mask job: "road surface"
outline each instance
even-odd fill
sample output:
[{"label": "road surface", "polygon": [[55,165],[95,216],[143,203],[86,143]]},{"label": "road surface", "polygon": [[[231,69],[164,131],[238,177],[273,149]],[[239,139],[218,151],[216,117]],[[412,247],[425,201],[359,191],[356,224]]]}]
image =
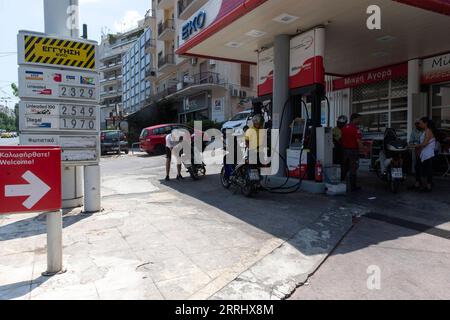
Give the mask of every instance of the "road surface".
[{"label": "road surface", "polygon": [[14,146],[19,144],[19,138],[0,138],[0,146]]}]

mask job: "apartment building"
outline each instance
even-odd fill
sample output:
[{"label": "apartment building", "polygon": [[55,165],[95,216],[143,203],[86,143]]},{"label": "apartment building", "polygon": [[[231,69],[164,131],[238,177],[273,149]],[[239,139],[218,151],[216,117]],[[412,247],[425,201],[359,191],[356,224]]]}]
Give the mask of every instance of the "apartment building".
[{"label": "apartment building", "polygon": [[181,32],[188,22],[189,18],[197,12],[202,12],[201,7],[207,4],[208,0],[152,0],[152,8],[155,9],[156,15],[155,54],[155,63],[152,70],[148,72],[148,78],[154,85],[155,93],[150,100],[151,103],[164,99],[169,99],[175,104],[178,111],[178,121],[185,123],[194,120],[203,120],[207,119],[222,122],[227,120],[235,114],[243,110],[249,106],[249,98],[256,96],[256,66],[194,57],[179,56],[174,53],[179,46]]},{"label": "apartment building", "polygon": [[122,99],[123,105],[123,111],[124,115],[135,113],[144,107],[147,101],[151,96],[153,92],[152,84],[147,78],[149,70],[152,69],[154,56],[149,48],[152,42],[153,31],[152,28],[147,28],[144,32],[135,42],[128,51],[128,52],[123,55],[122,62],[122,69],[123,79],[122,77],[123,91]]},{"label": "apartment building", "polygon": [[103,36],[99,49],[100,70],[101,74],[100,80],[101,92],[100,90],[101,110],[101,129],[116,128],[123,115],[123,80],[122,65],[123,57],[134,47],[137,42],[144,34],[146,29],[151,28],[151,22],[153,18],[149,10],[143,20],[139,21],[137,27],[126,32],[114,34],[110,34]]}]

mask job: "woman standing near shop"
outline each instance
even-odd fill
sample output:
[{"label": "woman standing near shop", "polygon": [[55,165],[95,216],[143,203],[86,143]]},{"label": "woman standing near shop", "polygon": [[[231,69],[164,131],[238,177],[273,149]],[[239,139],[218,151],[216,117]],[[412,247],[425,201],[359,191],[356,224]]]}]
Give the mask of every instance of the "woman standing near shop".
[{"label": "woman standing near shop", "polygon": [[[420,138],[420,144],[416,145],[416,149],[420,159],[416,165],[416,183],[414,187],[415,189],[419,189],[425,192],[431,192],[433,183],[433,160],[435,156],[436,142],[436,128],[432,120],[426,117],[420,119],[419,125],[423,132]],[[427,186],[421,189],[423,176],[427,176]]]}]

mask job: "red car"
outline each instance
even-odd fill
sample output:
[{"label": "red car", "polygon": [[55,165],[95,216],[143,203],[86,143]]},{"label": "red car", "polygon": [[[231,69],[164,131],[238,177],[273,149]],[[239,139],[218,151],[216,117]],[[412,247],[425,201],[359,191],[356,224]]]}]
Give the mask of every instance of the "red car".
[{"label": "red car", "polygon": [[[194,133],[194,129],[186,125],[182,124],[163,124],[160,125],[149,127],[142,130],[140,137],[140,149],[145,152],[149,154],[163,154],[165,151],[166,137],[172,130],[177,129],[185,129],[189,131],[192,135]],[[204,135],[204,133],[201,134]]]}]

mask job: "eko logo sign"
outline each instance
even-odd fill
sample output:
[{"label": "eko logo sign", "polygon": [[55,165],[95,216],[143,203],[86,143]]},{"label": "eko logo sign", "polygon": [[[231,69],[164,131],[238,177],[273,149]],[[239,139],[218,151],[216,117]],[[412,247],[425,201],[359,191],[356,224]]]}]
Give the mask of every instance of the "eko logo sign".
[{"label": "eko logo sign", "polygon": [[207,16],[205,11],[200,11],[194,18],[186,23],[182,28],[182,38],[183,40],[187,40],[192,34],[198,31],[204,27],[206,23],[206,18]]}]

